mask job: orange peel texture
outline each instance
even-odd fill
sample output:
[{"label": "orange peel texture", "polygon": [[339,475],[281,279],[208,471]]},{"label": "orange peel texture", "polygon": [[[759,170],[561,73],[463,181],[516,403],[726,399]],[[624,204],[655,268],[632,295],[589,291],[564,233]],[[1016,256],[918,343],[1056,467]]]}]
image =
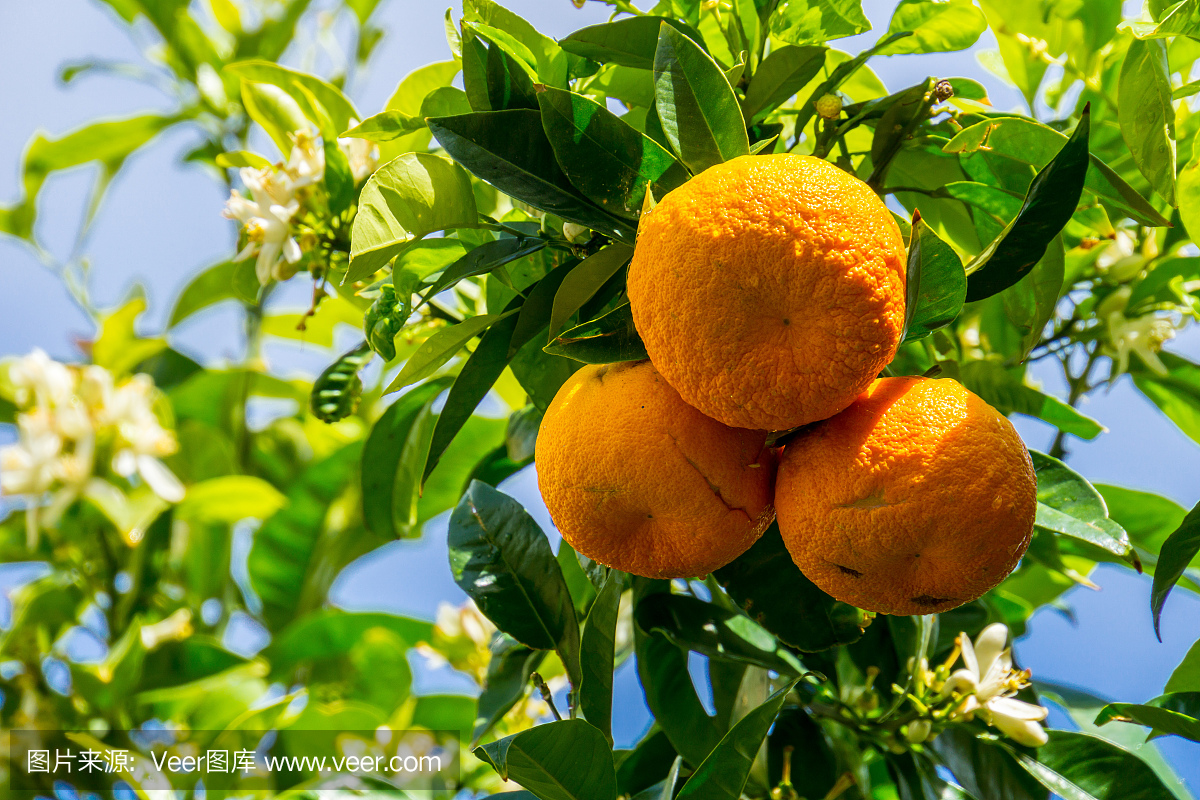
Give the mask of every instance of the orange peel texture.
[{"label": "orange peel texture", "polygon": [[900,341],[905,311],[906,250],[900,231],[881,199],[863,182],[826,161],[807,155],[742,156],[708,169],[668,195],[642,219],[627,283],[634,323],[656,368],[690,405],[730,426],[779,431],[823,419],[845,409],[892,358]]},{"label": "orange peel texture", "polygon": [[774,518],[772,503],[775,456],[765,445],[765,432],[726,427],[686,404],[649,362],[584,366],[561,387],[544,416],[536,445],[536,467],[540,492],[556,525],[567,542],[594,561],[637,575],[654,578],[702,576],[734,560],[754,543]]},{"label": "orange peel texture", "polygon": [[1036,510],[1036,476],[1027,450],[1008,419],[954,380],[914,378],[880,378],[843,413],[805,430],[784,448],[778,473],[775,500],[781,534],[794,562],[809,579],[831,596],[869,611],[906,615],[938,613],[976,599],[1010,574],[1030,544]]}]

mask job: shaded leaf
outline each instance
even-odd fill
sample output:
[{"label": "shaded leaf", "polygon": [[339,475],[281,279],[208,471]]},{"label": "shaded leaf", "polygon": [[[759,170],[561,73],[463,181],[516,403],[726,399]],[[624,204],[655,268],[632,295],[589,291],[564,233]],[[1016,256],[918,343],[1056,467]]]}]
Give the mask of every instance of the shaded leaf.
[{"label": "shaded leaf", "polygon": [[600,62],[647,70],[653,69],[655,54],[662,24],[668,24],[698,43],[703,43],[703,36],[687,23],[668,17],[644,15],[625,18],[583,28],[562,39],[558,44],[566,51]]},{"label": "shaded leaf", "polygon": [[625,303],[597,318],[565,331],[543,348],[547,353],[563,356],[585,363],[610,363],[624,361],[642,360],[648,357],[643,344],[635,328],[629,304]]},{"label": "shaded leaf", "polygon": [[1181,524],[1164,542],[1160,551],[1153,582],[1151,597],[1151,607],[1155,633],[1161,641],[1159,626],[1162,609],[1169,594],[1182,575],[1187,566],[1200,552],[1200,504],[1197,504],[1187,515]]},{"label": "shaded leaf", "polygon": [[1020,764],[1044,786],[1068,800],[1171,800],[1174,796],[1145,762],[1132,753],[1108,741],[1089,734],[1054,730],[1049,732],[1049,742],[1038,749],[1036,759],[1021,752],[1016,755]]},{"label": "shaded leaf", "polygon": [[549,327],[549,336],[554,337],[572,316],[588,302],[632,257],[632,249],[620,243],[613,243],[581,261],[565,278],[555,296]]},{"label": "shaded leaf", "polygon": [[504,780],[513,780],[529,789],[542,800],[616,800],[616,775],[609,743],[600,731],[584,720],[574,719],[548,723],[476,748],[474,755],[492,766]]},{"label": "shaded leaf", "polygon": [[1093,723],[1099,727],[1115,721],[1137,724],[1154,729],[1157,734],[1177,735],[1200,743],[1200,695],[1199,691],[1164,695],[1149,701],[1145,704],[1125,703],[1111,703],[1102,708]]},{"label": "shaded leaf", "polygon": [[743,109],[747,120],[757,120],[788,100],[811,81],[824,65],[827,51],[824,46],[807,46],[786,45],[773,49],[755,70],[747,88]]},{"label": "shaded leaf", "polygon": [[482,690],[479,696],[472,738],[472,746],[476,745],[530,689],[531,676],[545,658],[547,651],[533,649],[521,644],[507,634],[498,634],[491,643],[489,660]]},{"label": "shaded leaf", "polygon": [[988,361],[971,361],[960,366],[960,379],[968,389],[1005,414],[1020,413],[1038,418],[1065,432],[1090,440],[1106,430],[1101,424],[1060,400],[1027,385],[996,362]]},{"label": "shaded leaf", "polygon": [[922,338],[953,321],[961,311],[967,289],[967,278],[960,260],[951,247],[940,238],[917,214],[910,235],[908,253],[908,278],[904,342]]},{"label": "shaded leaf", "polygon": [[[609,571],[587,616],[581,637],[580,652],[582,682],[579,687],[579,704],[584,716],[612,742],[611,728],[615,637],[623,579],[617,572]],[[573,549],[568,555],[578,565]]]},{"label": "shaded leaf", "polygon": [[1176,165],[1174,131],[1175,111],[1172,104],[1170,73],[1166,46],[1162,41],[1134,39],[1130,44],[1121,66],[1117,104],[1121,135],[1139,170],[1159,195],[1172,205],[1177,205],[1175,187]]}]

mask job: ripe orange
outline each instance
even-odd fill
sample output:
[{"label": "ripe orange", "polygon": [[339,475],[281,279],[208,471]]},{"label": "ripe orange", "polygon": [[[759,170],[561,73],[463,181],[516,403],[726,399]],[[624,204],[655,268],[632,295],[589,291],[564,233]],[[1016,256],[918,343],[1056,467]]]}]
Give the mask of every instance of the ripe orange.
[{"label": "ripe orange", "polygon": [[848,406],[892,358],[899,343],[905,311],[906,252],[901,233],[882,201],[864,182],[823,160],[806,155],[743,156],[706,170],[671,193],[642,218],[627,284],[635,325],[656,368],[690,405],[728,425],[756,429],[785,429],[827,418]]},{"label": "ripe orange", "polygon": [[1036,480],[1029,453],[1008,419],[955,381],[917,378],[880,378],[843,413],[805,430],[784,447],[775,496],[780,531],[793,560],[808,578],[833,597],[867,610],[905,615],[941,612],[977,598],[1011,573],[1030,544],[1036,508]]},{"label": "ripe orange", "polygon": [[544,416],[536,444],[536,465],[539,487],[549,512],[566,541],[593,560],[638,575],[655,578],[690,577],[706,574],[734,560],[754,543],[774,518],[772,504],[774,456],[765,446],[765,432],[727,427],[692,408],[661,378],[650,362],[586,366],[574,374],[560,389]]}]

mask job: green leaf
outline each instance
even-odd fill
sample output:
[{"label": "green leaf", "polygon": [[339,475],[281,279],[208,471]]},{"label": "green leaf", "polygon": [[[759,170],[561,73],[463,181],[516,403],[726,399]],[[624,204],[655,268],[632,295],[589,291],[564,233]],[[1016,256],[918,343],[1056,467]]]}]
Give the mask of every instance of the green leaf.
[{"label": "green leaf", "polygon": [[635,746],[632,750],[624,751],[619,759],[617,777],[619,794],[633,796],[662,784],[662,776],[667,775],[674,769],[674,764],[679,758],[668,737],[657,723],[652,723],[650,729]]},{"label": "green leaf", "polygon": [[745,615],[696,598],[662,593],[647,596],[640,601],[635,610],[635,620],[643,631],[663,635],[679,647],[701,653],[711,658],[756,665],[787,675],[799,675],[805,670],[797,658],[782,647],[773,635]]},{"label": "green leaf", "polygon": [[[549,318],[554,294],[569,271],[566,267],[553,270],[529,289],[525,298],[518,296],[506,306],[505,312],[520,308],[521,314],[508,316],[491,326],[481,338],[475,350],[463,365],[452,387],[436,423],[424,472],[424,479],[428,478],[453,440],[516,353],[539,332]],[[542,321],[535,324],[528,323],[529,318]]]},{"label": "green leaf", "polygon": [[1047,791],[1020,768],[1013,755],[1002,744],[977,737],[975,731],[963,726],[950,726],[935,738],[933,748],[961,786],[975,798],[1003,798],[1007,800],[1047,800]]},{"label": "green leaf", "polygon": [[191,316],[206,308],[229,299],[235,299],[252,303],[258,293],[259,285],[253,269],[243,269],[240,262],[225,261],[208,268],[197,275],[185,286],[176,299],[168,320],[168,328],[173,328]]},{"label": "green leaf", "polygon": [[634,227],[610,215],[587,200],[570,182],[555,159],[554,152],[544,132],[540,112],[527,109],[506,110],[427,119],[432,134],[452,157],[482,180],[491,184],[499,190],[536,208],[633,244]]},{"label": "green leaf", "polygon": [[[579,688],[579,703],[585,718],[598,729],[612,742],[611,728],[615,635],[623,583],[622,575],[614,571],[609,571],[593,603],[585,621],[580,643],[581,681]],[[575,560],[573,549],[567,556]]]},{"label": "green leaf", "polygon": [[386,110],[364,120],[360,123],[340,134],[340,136],[358,138],[376,142],[391,142],[408,134],[426,128],[423,118],[412,117],[395,110]]},{"label": "green leaf", "polygon": [[463,4],[464,18],[477,27],[481,24],[488,26],[492,31],[505,34],[509,41],[519,46],[529,53],[539,82],[564,88],[566,84],[567,61],[563,52],[554,39],[539,32],[533,25],[510,10],[492,0],[468,0]]},{"label": "green leaf", "polygon": [[265,157],[253,152],[241,150],[219,153],[215,158],[215,162],[218,167],[227,168],[235,168],[248,167],[256,169],[271,166],[270,160]]},{"label": "green leaf", "polygon": [[987,19],[971,0],[949,0],[945,2],[929,2],[925,0],[902,0],[894,10],[887,34],[910,31],[915,35],[897,41],[880,51],[880,55],[945,52],[963,50],[972,46],[987,28]]},{"label": "green leaf", "polygon": [[574,314],[578,311],[615,275],[629,262],[632,256],[632,249],[620,243],[614,243],[589,256],[572,269],[563,281],[555,297],[549,325],[549,336],[554,337]]},{"label": "green leaf", "polygon": [[545,241],[535,238],[506,237],[486,242],[474,248],[453,263],[446,267],[430,287],[424,290],[422,304],[463,279],[485,274],[499,267],[541,250],[545,245]]},{"label": "green leaf", "polygon": [[713,718],[707,715],[689,675],[686,654],[663,636],[646,634],[635,625],[636,666],[646,702],[657,723],[663,730],[676,752],[691,764],[698,765],[704,760],[720,740],[724,732]]},{"label": "green leaf", "polygon": [[474,227],[477,223],[477,210],[469,176],[461,167],[441,157],[426,153],[406,153],[382,166],[369,178],[360,195],[358,210],[352,226],[350,265],[342,284],[365,279],[384,266],[410,243],[432,232],[456,227]]},{"label": "green leaf", "polygon": [[908,280],[904,342],[922,338],[953,321],[961,311],[967,290],[967,279],[961,261],[950,246],[945,242],[923,221],[918,213],[914,218],[908,252]]},{"label": "green leaf", "polygon": [[694,41],[670,25],[661,24],[654,64],[655,106],[666,137],[678,157],[691,172],[698,173],[711,166],[750,153],[745,123],[735,94],[719,65]]},{"label": "green leaf", "polygon": [[1175,111],[1172,104],[1170,74],[1167,57],[1167,47],[1162,41],[1134,39],[1130,44],[1121,66],[1117,103],[1119,123],[1122,136],[1139,170],[1159,195],[1172,205],[1177,205],[1175,187],[1176,163],[1174,137]]},{"label": "green leaf", "polygon": [[1134,385],[1149,399],[1184,433],[1196,442],[1200,442],[1200,366],[1180,356],[1164,351],[1157,355],[1167,370],[1167,375],[1161,375],[1147,368],[1137,369],[1133,373]]},{"label": "green leaf", "polygon": [[[224,67],[223,72],[253,83],[273,85],[287,93],[299,106],[307,118],[320,127],[324,113],[333,124],[333,130],[322,130],[323,135],[334,136],[350,127],[350,120],[362,118],[353,103],[335,86],[313,75],[284,67],[270,61],[251,60],[237,62]],[[313,106],[314,98],[321,108]],[[289,150],[283,150],[285,156]]]},{"label": "green leaf", "polygon": [[960,364],[960,380],[968,389],[1005,414],[1021,413],[1043,420],[1064,432],[1090,440],[1106,430],[1100,423],[1084,415],[1068,404],[1027,385],[997,362],[980,360]]},{"label": "green leaf", "polygon": [[772,50],[755,70],[747,88],[743,109],[746,120],[758,121],[793,96],[814,78],[824,65],[828,48],[821,46],[807,46],[785,45]]},{"label": "green leaf", "polygon": [[826,41],[862,33],[871,29],[871,25],[862,8],[861,0],[785,0],[776,10],[769,23],[771,34],[785,42],[798,45],[820,44]]},{"label": "green leaf", "polygon": [[37,213],[37,196],[50,173],[97,161],[102,169],[94,186],[88,217],[93,214],[108,182],[131,154],[152,140],[164,129],[184,118],[180,115],[147,114],[128,118],[92,123],[55,138],[40,133],[35,135],[26,147],[22,160],[21,175],[22,196],[19,202],[10,206],[0,206],[0,232],[32,241]]},{"label": "green leaf", "polygon": [[530,689],[531,676],[545,658],[547,651],[528,648],[506,634],[498,634],[490,644],[490,656],[482,691],[479,697],[472,738],[472,746],[476,745]]},{"label": "green leaf", "polygon": [[762,704],[748,713],[726,734],[683,786],[677,796],[681,800],[738,800],[744,788],[756,757],[787,696],[796,684],[798,678],[789,682],[776,691]]},{"label": "green leaf", "polygon": [[1105,706],[1096,717],[1094,724],[1100,726],[1116,721],[1136,724],[1152,728],[1159,734],[1177,735],[1200,743],[1200,721],[1197,717],[1200,710],[1200,691],[1162,695],[1144,704],[1124,703],[1112,703]]},{"label": "green leaf", "polygon": [[1037,749],[1037,759],[1023,753],[1016,754],[1019,763],[1044,786],[1067,800],[1173,800],[1174,796],[1145,762],[1132,753],[1108,741],[1089,734],[1054,730],[1049,732],[1049,742]]},{"label": "green leaf", "polygon": [[99,334],[91,345],[92,362],[117,374],[125,374],[131,372],[142,362],[164,351],[168,345],[165,339],[156,337],[142,337],[137,333],[136,324],[139,317],[146,311],[147,303],[140,289],[136,288],[133,296],[114,311],[102,315]]},{"label": "green leaf", "polygon": [[641,211],[646,191],[651,191],[654,197],[661,197],[684,183],[688,177],[686,170],[669,152],[652,139],[628,125],[601,105],[590,99],[568,91],[546,87],[537,94],[544,128],[559,164],[571,183],[587,198],[613,215],[636,221]]},{"label": "green leaf", "polygon": [[429,639],[433,632],[433,625],[426,621],[385,613],[355,613],[333,608],[322,608],[299,617],[277,634],[261,655],[270,663],[274,675],[289,675],[300,663],[347,655],[372,629],[383,629],[397,636],[410,646]]},{"label": "green leaf", "polygon": [[384,391],[388,393],[398,390],[431,376],[442,366],[455,356],[465,345],[489,327],[504,318],[503,314],[494,315],[488,314],[468,318],[462,322],[441,329],[429,337],[405,363],[400,372]]},{"label": "green leaf", "polygon": [[451,378],[441,378],[419,386],[397,399],[380,417],[371,429],[363,448],[361,473],[363,520],[366,527],[377,535],[386,538],[411,535],[417,520],[417,485],[424,457],[422,430],[431,421],[431,405],[450,382]]},{"label": "green leaf", "polygon": [[1072,537],[1096,546],[1120,557],[1130,557],[1132,549],[1125,531],[1109,518],[1103,498],[1087,481],[1060,461],[1037,451],[1030,451],[1037,477],[1037,510],[1035,524],[1037,528]]},{"label": "green leaf", "polygon": [[280,509],[287,500],[274,486],[260,478],[247,475],[228,475],[202,481],[188,487],[186,497],[175,507],[174,518],[201,524],[219,523],[230,525],[247,518],[266,519]]},{"label": "green leaf", "polygon": [[1031,271],[1015,284],[1001,293],[1002,304],[1009,320],[1021,335],[1021,348],[1016,354],[1023,361],[1041,340],[1047,324],[1054,314],[1065,279],[1065,252],[1060,233],[1047,247],[1043,255]]},{"label": "green leaf", "polygon": [[[318,544],[323,535],[326,512],[348,483],[360,459],[361,444],[356,442],[345,446],[305,469],[298,480],[287,492],[287,504],[265,521],[255,534],[247,561],[250,584],[262,604],[262,617],[269,631],[278,631],[299,614],[320,604],[337,570],[329,567],[345,565],[331,563],[329,554],[319,552]],[[362,542],[364,552],[370,543]],[[313,573],[324,573],[323,579]],[[309,585],[314,578],[319,583]]]},{"label": "green leaf", "polygon": [[[537,102],[535,89],[536,67],[532,53],[520,43],[503,32],[484,25],[464,23],[464,33],[469,34],[467,41],[468,52],[474,52],[482,56],[484,87],[479,87],[476,82],[478,69],[470,69],[464,73],[464,80],[468,77],[472,79],[467,87],[468,98],[482,100],[486,97],[486,109],[496,111],[515,108],[537,108]],[[477,42],[483,42],[487,44],[486,55],[479,52]]]},{"label": "green leaf", "polygon": [[585,363],[608,363],[647,359],[645,348],[635,328],[629,304],[625,303],[595,319],[565,331],[543,348],[547,353],[563,356]]},{"label": "green leaf", "polygon": [[584,720],[575,719],[551,722],[482,746],[473,751],[476,757],[492,765],[503,779],[516,781],[542,800],[616,800],[616,775],[609,743],[599,730]]},{"label": "green leaf", "polygon": [[1067,223],[1078,205],[1088,168],[1088,136],[1090,115],[1086,108],[1073,134],[1057,155],[1033,178],[1020,211],[999,236],[990,243],[966,268],[968,276],[967,302],[977,301],[997,293],[1013,285],[1032,270],[1041,259],[1047,247]]},{"label": "green leaf", "polygon": [[[1050,162],[1053,156],[1068,140],[1067,136],[1050,127],[1024,117],[998,117],[981,122],[963,129],[942,147],[944,152],[970,154],[985,146],[1019,163],[1030,164],[1039,169]],[[1144,225],[1153,226],[1169,226],[1169,220],[1160,213],[1130,185],[1096,155],[1091,155],[1085,185],[1087,190]]]},{"label": "green leaf", "polygon": [[1189,237],[1194,241],[1200,239],[1200,148],[1196,147],[1200,137],[1193,140],[1192,157],[1180,171],[1177,180],[1177,199],[1180,217]]},{"label": "green leaf", "polygon": [[[838,778],[838,764],[830,743],[821,727],[803,707],[790,706],[782,709],[777,718],[768,740],[767,753],[769,785],[777,786],[782,777],[784,760],[790,760],[792,785],[803,797],[822,798],[832,789]],[[789,746],[792,752],[784,753]]]},{"label": "green leaf", "polygon": [[688,24],[670,17],[644,15],[621,19],[580,29],[559,42],[560,46],[568,52],[599,62],[646,70],[653,70],[655,54],[662,24],[668,24],[698,43],[703,43],[703,36]]},{"label": "green leaf", "polygon": [[1200,0],[1185,0],[1174,4],[1167,4],[1170,8],[1170,13],[1166,14],[1157,25],[1151,25],[1148,30],[1140,27],[1139,23],[1133,23],[1131,27],[1133,34],[1139,38],[1162,38],[1182,35],[1189,36],[1200,32]]},{"label": "green leaf", "polygon": [[559,566],[543,532],[519,503],[488,485],[474,480],[451,516],[448,537],[451,569],[456,582],[476,603],[480,609],[498,628],[529,647],[558,650],[575,686],[579,684],[579,628],[574,607]]},{"label": "green leaf", "polygon": [[1200,504],[1197,504],[1187,515],[1181,524],[1167,539],[1160,550],[1152,587],[1151,606],[1155,632],[1161,642],[1159,626],[1162,609],[1168,596],[1188,565],[1200,551]]},{"label": "green leaf", "polygon": [[857,609],[829,597],[806,578],[795,565],[785,547],[776,524],[772,524],[758,541],[745,553],[730,564],[714,572],[714,576],[736,602],[757,622],[784,642],[803,651],[813,652],[856,641],[862,636]]}]

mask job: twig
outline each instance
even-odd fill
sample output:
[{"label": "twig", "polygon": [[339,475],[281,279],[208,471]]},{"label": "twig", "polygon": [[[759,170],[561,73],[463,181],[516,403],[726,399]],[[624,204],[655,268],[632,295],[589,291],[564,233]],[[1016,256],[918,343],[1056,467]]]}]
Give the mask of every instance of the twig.
[{"label": "twig", "polygon": [[531,674],[531,679],[534,685],[539,691],[543,699],[549,707],[554,717],[558,721],[562,721],[562,717],[556,707],[550,690],[547,684],[540,674],[536,671]]}]

